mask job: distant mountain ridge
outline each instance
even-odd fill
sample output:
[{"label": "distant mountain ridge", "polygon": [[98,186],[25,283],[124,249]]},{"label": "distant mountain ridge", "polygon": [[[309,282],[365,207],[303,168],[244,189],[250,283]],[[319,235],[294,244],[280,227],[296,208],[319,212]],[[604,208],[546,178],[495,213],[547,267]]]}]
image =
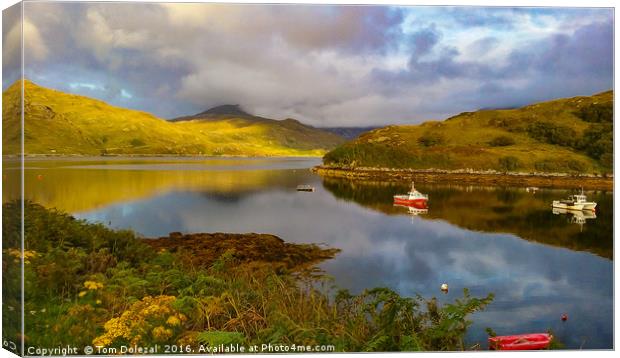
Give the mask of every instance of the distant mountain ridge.
[{"label": "distant mountain ridge", "polygon": [[254,117],[254,116],[244,111],[239,104],[232,105],[228,104],[214,107],[199,113],[193,115],[178,117],[170,120],[173,121],[180,121],[189,120],[200,119],[217,116],[225,116],[248,117]]},{"label": "distant mountain ridge", "polygon": [[318,127],[321,129],[335,134],[348,139],[354,139],[360,135],[375,129],[380,128],[379,126],[370,126],[366,127]]},{"label": "distant mountain ridge", "polygon": [[[290,120],[279,121],[250,115],[236,105],[216,107],[191,117],[209,120],[196,120],[190,119],[170,121],[159,118],[149,113],[112,106],[102,101],[41,87],[25,79],[24,84],[25,133],[25,154],[49,154],[122,155],[128,154],[151,155],[266,156],[320,156],[330,149],[344,142],[343,138],[328,132]],[[21,88],[19,80],[3,93],[3,146],[6,153],[18,153],[21,136],[20,129]]]},{"label": "distant mountain ridge", "polygon": [[483,110],[458,114],[443,121],[431,121],[416,125],[393,125],[367,132],[327,153],[324,157],[324,164],[342,167],[365,167],[407,169],[453,169],[493,170],[502,172],[588,173],[613,173],[613,90],[595,95],[567,98],[533,104],[515,109]]}]

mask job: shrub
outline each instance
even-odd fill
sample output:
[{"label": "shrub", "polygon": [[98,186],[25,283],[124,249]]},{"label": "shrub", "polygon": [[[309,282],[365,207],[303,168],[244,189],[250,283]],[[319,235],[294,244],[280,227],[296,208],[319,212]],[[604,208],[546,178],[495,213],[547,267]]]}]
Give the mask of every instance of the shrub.
[{"label": "shrub", "polygon": [[528,125],[527,132],[531,137],[540,141],[561,146],[574,146],[577,142],[577,135],[574,129],[562,125],[558,125],[550,122],[536,121]]},{"label": "shrub", "polygon": [[557,162],[556,162],[545,160],[541,161],[539,161],[535,162],[534,166],[537,171],[544,172],[557,172],[561,171],[561,169]]},{"label": "shrub", "polygon": [[613,153],[613,127],[609,124],[594,124],[584,131],[580,146],[591,158],[599,159],[605,153]]},{"label": "shrub", "polygon": [[519,159],[513,156],[505,156],[500,158],[499,159],[498,161],[500,169],[506,171],[512,171],[518,168],[519,164]]},{"label": "shrub", "polygon": [[130,141],[131,146],[136,147],[144,146],[146,143],[142,140],[138,138],[135,138]]},{"label": "shrub", "polygon": [[602,165],[607,168],[611,168],[613,165],[613,153],[609,152],[605,153],[604,153],[600,156],[599,160],[601,164]]},{"label": "shrub", "polygon": [[594,103],[583,107],[579,110],[573,113],[578,117],[587,122],[598,123],[613,123],[613,105],[612,101],[607,103]]},{"label": "shrub", "polygon": [[384,167],[386,166],[396,168],[417,167],[420,163],[420,159],[416,156],[400,148],[376,143],[353,143],[340,146],[326,154],[323,158],[323,163],[328,164],[357,167],[355,166],[371,166]]},{"label": "shrub", "polygon": [[585,172],[587,169],[587,165],[581,161],[577,160],[569,160],[567,163],[568,168],[571,170],[578,172]]},{"label": "shrub", "polygon": [[503,136],[498,136],[493,139],[489,142],[489,145],[493,147],[498,147],[514,145],[515,143],[514,139],[508,136],[502,135]]},{"label": "shrub", "polygon": [[211,347],[217,347],[221,345],[240,345],[244,343],[246,339],[243,334],[238,332],[216,331],[206,331],[198,334],[196,340],[202,344],[207,345]]},{"label": "shrub", "polygon": [[444,143],[443,142],[443,138],[439,133],[433,132],[428,132],[419,137],[418,142],[421,145],[425,147],[430,147]]}]

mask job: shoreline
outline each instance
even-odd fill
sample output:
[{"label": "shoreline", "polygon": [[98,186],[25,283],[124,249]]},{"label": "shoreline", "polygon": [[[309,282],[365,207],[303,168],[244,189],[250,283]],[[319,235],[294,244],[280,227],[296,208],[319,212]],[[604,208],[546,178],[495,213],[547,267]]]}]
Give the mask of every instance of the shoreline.
[{"label": "shoreline", "polygon": [[[24,154],[23,158],[28,159],[50,158],[54,159],[63,158],[87,158],[102,159],[125,158],[185,158],[208,159],[226,158],[241,159],[260,159],[283,158],[322,158],[322,155],[266,155],[262,156],[242,155],[207,155],[189,154],[185,155],[181,154],[110,154],[106,155],[74,154]],[[2,158],[9,159],[19,159],[23,156],[19,154],[4,154]]]},{"label": "shoreline", "polygon": [[319,165],[312,168],[312,172],[323,177],[330,177],[363,180],[378,180],[395,182],[410,181],[416,181],[428,183],[436,183],[451,182],[455,183],[526,187],[533,186],[547,188],[558,188],[575,189],[582,188],[586,190],[608,190],[613,191],[614,183],[613,176],[578,175],[572,175],[560,173],[504,173],[489,171],[459,170],[455,171],[431,169],[399,169],[377,168],[358,168],[336,167]]}]

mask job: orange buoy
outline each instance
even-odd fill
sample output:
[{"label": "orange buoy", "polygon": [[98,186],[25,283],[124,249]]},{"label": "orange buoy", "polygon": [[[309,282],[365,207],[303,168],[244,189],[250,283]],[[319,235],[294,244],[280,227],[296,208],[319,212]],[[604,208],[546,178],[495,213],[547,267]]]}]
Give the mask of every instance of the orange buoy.
[{"label": "orange buoy", "polygon": [[565,313],[563,313],[561,317],[562,322],[563,321],[567,321],[568,319],[568,315]]},{"label": "orange buoy", "polygon": [[37,180],[42,180],[43,179],[43,175],[39,174],[38,176],[37,174]]}]

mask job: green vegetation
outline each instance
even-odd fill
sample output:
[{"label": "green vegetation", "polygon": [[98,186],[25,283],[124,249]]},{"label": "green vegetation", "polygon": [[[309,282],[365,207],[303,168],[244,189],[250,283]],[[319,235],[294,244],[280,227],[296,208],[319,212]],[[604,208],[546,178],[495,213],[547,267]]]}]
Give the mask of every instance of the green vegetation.
[{"label": "green vegetation", "polygon": [[5,337],[17,341],[19,330],[10,321],[17,316],[8,311],[19,306],[19,280],[13,280],[23,257],[25,268],[25,340],[27,346],[53,347],[68,344],[75,346],[95,345],[109,347],[128,345],[176,344],[198,350],[199,343],[213,344],[224,343],[260,344],[333,345],[336,351],[447,350],[465,349],[463,336],[469,324],[468,315],[481,309],[492,300],[492,294],[482,299],[471,297],[466,290],[463,298],[441,307],[435,299],[405,298],[386,288],[370,289],[356,295],[327,288],[331,282],[307,264],[335,253],[312,245],[285,244],[277,238],[269,240],[271,244],[285,249],[258,251],[264,256],[252,257],[263,241],[234,236],[218,250],[198,251],[198,255],[208,259],[195,261],[181,243],[188,238],[177,232],[155,242],[138,238],[131,231],[112,231],[99,224],[91,224],[32,203],[25,204],[25,246],[23,254],[19,249],[20,202],[3,204],[3,300]]},{"label": "green vegetation", "polygon": [[439,133],[433,132],[428,132],[430,133],[426,133],[418,139],[418,141],[422,146],[426,147],[430,147],[442,144],[444,142],[443,138]]},{"label": "green vegetation", "polygon": [[507,172],[515,171],[519,166],[519,159],[513,156],[503,156],[505,157],[500,157],[498,161],[500,169]]},{"label": "green vegetation", "polygon": [[[115,107],[94,99],[65,93],[41,87],[29,81],[24,81],[25,104],[25,154],[70,154],[103,155],[139,154],[200,155],[273,156],[320,156],[344,141],[340,136],[305,125],[291,119],[280,121],[246,115],[222,115],[204,120],[167,121],[144,112]],[[3,147],[6,152],[18,152],[20,140],[20,101],[21,89],[20,82],[16,82],[3,93]]]},{"label": "green vegetation", "polygon": [[429,169],[464,169],[533,172],[593,173],[602,174],[611,173],[613,162],[613,92],[609,91],[589,97],[576,97],[535,104],[518,109],[502,110],[483,110],[475,112],[465,112],[441,122],[433,121],[417,125],[390,126],[365,133],[356,139],[346,143],[327,153],[324,157],[324,164],[333,166]]},{"label": "green vegetation", "polygon": [[489,142],[489,145],[493,147],[500,147],[514,145],[515,143],[514,139],[508,136],[504,135],[501,135],[494,138],[494,139]]}]

